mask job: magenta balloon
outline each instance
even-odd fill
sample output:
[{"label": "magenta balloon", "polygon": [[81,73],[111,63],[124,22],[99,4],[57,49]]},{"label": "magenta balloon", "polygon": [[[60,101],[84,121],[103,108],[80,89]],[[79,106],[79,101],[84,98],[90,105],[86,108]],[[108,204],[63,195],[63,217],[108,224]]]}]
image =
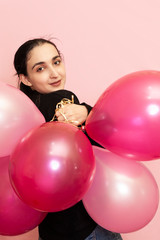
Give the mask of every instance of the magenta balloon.
[{"label": "magenta balloon", "polygon": [[22,92],[16,88],[6,84],[0,82],[0,157],[10,155],[17,143],[25,133],[33,128],[38,126],[45,122],[45,120],[43,116],[38,109],[30,99]]},{"label": "magenta balloon", "polygon": [[1,180],[0,187],[0,235],[10,235],[8,236],[18,235],[26,232],[33,229],[43,220],[47,213],[43,213],[31,208],[19,199],[13,189],[10,183],[8,171],[9,156],[1,158],[0,159],[0,182]]},{"label": "magenta balloon", "polygon": [[97,147],[93,147],[96,160],[96,171],[94,179],[92,184],[89,190],[85,195],[83,199],[84,206],[89,214],[93,219],[96,222],[103,227],[111,231],[125,233],[133,232],[142,228],[150,222],[154,216],[157,210],[159,201],[159,195],[157,183],[148,169],[144,165],[139,162],[134,161],[126,159],[107,151],[106,149],[102,149]]},{"label": "magenta balloon", "polygon": [[89,115],[86,122],[86,130],[89,136],[106,148],[111,151],[122,156],[138,160],[148,160],[160,158],[160,134],[158,134],[160,131],[160,71],[141,71],[126,75],[115,82],[109,87],[106,90],[99,99]]},{"label": "magenta balloon", "polygon": [[61,211],[70,207],[80,201],[88,189],[92,181],[95,170],[95,161],[91,144],[85,134],[76,127],[70,124],[62,122],[50,122],[44,124],[36,130],[31,130],[20,142],[17,146],[11,157],[10,172],[13,186],[20,197],[29,205],[36,209],[49,212]]}]

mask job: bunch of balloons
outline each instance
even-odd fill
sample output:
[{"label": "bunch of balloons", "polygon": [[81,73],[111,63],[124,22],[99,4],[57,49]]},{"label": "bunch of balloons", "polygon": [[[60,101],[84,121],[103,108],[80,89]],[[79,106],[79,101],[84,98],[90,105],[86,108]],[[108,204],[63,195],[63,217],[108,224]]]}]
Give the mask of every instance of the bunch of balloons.
[{"label": "bunch of balloons", "polygon": [[83,132],[76,127],[70,124],[62,122],[50,122],[46,123],[44,117],[30,99],[23,93],[17,89],[4,83],[0,82],[0,175],[1,182],[0,191],[0,235],[16,235],[21,234],[30,230],[37,226],[45,217],[48,212],[60,211],[72,206],[82,199],[92,183],[95,170],[95,159],[91,143]]},{"label": "bunch of balloons", "polygon": [[111,231],[124,233],[138,230],[150,222],[157,210],[159,201],[159,193],[157,183],[148,169],[140,162],[160,158],[160,71],[141,71],[126,75],[110,85],[100,97],[87,118],[85,129],[90,137],[104,148],[92,146],[89,140],[81,130],[71,124],[63,122],[50,122],[46,123],[43,116],[29,98],[19,90],[0,81],[0,176],[1,180],[0,193],[0,235],[15,235],[23,233],[32,229],[42,221],[48,212],[54,212],[63,210],[72,206],[82,199],[85,207],[90,216],[101,226]]},{"label": "bunch of balloons", "polygon": [[131,73],[119,79],[109,86],[99,98],[89,115],[86,122],[86,131],[90,137],[104,147],[105,149],[94,147],[94,152],[96,159],[96,173],[91,187],[84,197],[83,201],[86,208],[91,217],[100,225],[109,230],[117,232],[126,233],[135,231],[143,227],[151,221],[157,210],[159,201],[159,193],[157,184],[153,176],[149,171],[140,161],[145,161],[154,160],[160,158],[160,72],[148,70]]}]

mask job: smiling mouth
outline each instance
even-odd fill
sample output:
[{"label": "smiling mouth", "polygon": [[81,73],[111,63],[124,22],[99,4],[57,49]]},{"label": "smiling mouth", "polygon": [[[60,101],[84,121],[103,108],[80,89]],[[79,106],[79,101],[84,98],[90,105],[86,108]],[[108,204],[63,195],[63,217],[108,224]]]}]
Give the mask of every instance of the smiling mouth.
[{"label": "smiling mouth", "polygon": [[61,80],[59,80],[57,81],[52,83],[49,85],[55,86],[59,86],[61,84]]}]

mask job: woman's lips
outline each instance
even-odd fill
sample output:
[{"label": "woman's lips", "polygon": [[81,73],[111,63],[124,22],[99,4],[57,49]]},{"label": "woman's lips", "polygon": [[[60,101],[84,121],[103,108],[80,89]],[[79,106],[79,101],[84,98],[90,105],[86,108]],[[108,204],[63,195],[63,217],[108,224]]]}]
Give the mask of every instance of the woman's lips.
[{"label": "woman's lips", "polygon": [[55,86],[59,86],[61,84],[61,80],[59,80],[57,81],[52,83],[49,85]]}]

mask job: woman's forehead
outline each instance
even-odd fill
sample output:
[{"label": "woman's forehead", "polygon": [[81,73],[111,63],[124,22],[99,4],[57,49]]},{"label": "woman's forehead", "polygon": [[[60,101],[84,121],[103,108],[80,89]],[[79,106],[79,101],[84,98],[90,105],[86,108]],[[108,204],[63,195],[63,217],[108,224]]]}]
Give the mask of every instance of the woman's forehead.
[{"label": "woman's forehead", "polygon": [[57,50],[53,45],[48,43],[44,43],[44,44],[36,46],[30,51],[28,57],[27,61],[30,62],[44,61],[43,62],[50,60],[48,59],[51,59],[56,56],[60,54],[58,52]]}]

